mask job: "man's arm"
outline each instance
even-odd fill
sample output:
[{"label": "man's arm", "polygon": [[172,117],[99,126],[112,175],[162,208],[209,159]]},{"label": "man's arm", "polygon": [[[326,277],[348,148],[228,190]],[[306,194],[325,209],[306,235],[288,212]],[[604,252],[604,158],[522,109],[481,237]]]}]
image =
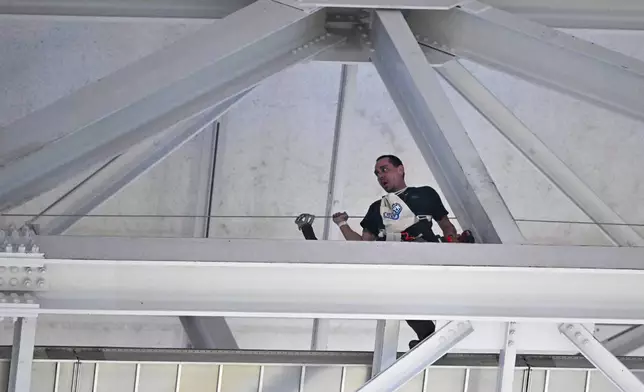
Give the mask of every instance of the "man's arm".
[{"label": "man's arm", "polygon": [[456,229],[448,218],[448,212],[444,206],[440,197],[436,191],[431,187],[427,186],[423,188],[427,191],[427,197],[432,206],[432,210],[431,214],[438,224],[442,231],[444,236],[447,237],[451,236],[456,238],[457,234]]},{"label": "man's arm", "polygon": [[366,230],[363,230],[362,235],[354,231],[348,224],[348,215],[345,211],[341,213],[335,213],[333,216],[333,220],[339,227],[345,239],[349,241],[375,241],[376,237],[373,234]]},{"label": "man's arm", "polygon": [[456,228],[453,225],[449,219],[447,215],[445,215],[439,220],[437,222],[442,231],[444,236],[447,237],[451,236],[456,238],[457,234]]}]

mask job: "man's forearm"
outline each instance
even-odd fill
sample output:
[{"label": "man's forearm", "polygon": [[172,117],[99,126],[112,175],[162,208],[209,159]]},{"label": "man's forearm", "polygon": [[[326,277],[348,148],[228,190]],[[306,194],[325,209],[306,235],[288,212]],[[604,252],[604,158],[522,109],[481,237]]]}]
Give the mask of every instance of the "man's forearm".
[{"label": "man's forearm", "polygon": [[457,231],[456,229],[446,216],[445,218],[438,222],[438,224],[442,231],[444,236],[457,236]]},{"label": "man's forearm", "polygon": [[345,239],[349,241],[362,241],[363,239],[361,235],[353,230],[348,224],[344,224],[339,227]]}]

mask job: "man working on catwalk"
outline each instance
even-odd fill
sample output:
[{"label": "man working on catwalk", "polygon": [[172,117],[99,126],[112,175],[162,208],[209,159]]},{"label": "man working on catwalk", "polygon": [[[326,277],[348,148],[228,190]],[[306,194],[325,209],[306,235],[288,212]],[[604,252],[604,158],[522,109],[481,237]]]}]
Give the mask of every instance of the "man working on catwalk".
[{"label": "man working on catwalk", "polygon": [[[361,224],[363,229],[361,234],[354,231],[347,223],[349,216],[345,211],[333,215],[333,220],[339,227],[345,239],[352,241],[395,241],[438,242],[438,238],[432,231],[432,220],[436,221],[447,241],[457,241],[457,233],[455,228],[449,220],[447,212],[437,192],[429,186],[417,187],[408,187],[405,182],[405,169],[400,159],[392,155],[383,155],[377,159],[374,172],[382,188],[387,192],[385,196],[371,204]],[[435,331],[435,322],[427,320],[408,320],[407,322],[418,336],[418,340],[413,340],[408,344],[412,348]]]}]

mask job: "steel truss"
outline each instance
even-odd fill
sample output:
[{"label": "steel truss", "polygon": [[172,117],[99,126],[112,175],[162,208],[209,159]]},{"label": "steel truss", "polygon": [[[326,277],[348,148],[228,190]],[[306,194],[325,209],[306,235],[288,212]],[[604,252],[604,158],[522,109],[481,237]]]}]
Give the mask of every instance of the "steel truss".
[{"label": "steel truss", "polygon": [[[435,0],[427,3],[412,0],[386,4],[378,0],[354,2],[320,0],[308,4],[343,6],[343,11],[258,0],[189,36],[0,130],[0,210],[11,208],[52,188],[91,165],[102,162],[171,127],[208,112],[214,120],[244,94],[266,78],[290,66],[315,57],[345,61],[373,61],[402,116],[462,225],[472,229],[485,245],[381,244],[244,240],[185,240],[67,237],[41,237],[38,243],[48,259],[42,260],[36,247],[6,249],[0,263],[5,272],[27,275],[9,278],[10,292],[0,308],[1,315],[16,318],[9,390],[28,390],[37,315],[42,314],[74,314],[344,318],[381,319],[373,377],[361,390],[393,390],[478,330],[477,320],[506,322],[500,351],[499,392],[510,390],[519,347],[515,346],[515,334],[525,333],[521,321],[561,323],[560,332],[622,391],[642,391],[642,385],[580,322],[644,324],[644,248],[627,248],[644,242],[634,230],[602,228],[615,243],[625,248],[522,246],[523,238],[438,82],[435,68],[596,222],[621,223],[622,219],[595,195],[498,102],[454,63],[461,56],[639,119],[644,120],[644,63],[490,6],[496,3],[529,17],[530,7],[518,3]],[[397,319],[444,319],[452,321],[392,364]],[[169,142],[120,174],[103,193],[107,195],[163,158],[170,150],[201,130],[200,126],[169,135]],[[570,12],[595,18],[609,7],[593,1],[593,7],[572,7]],[[622,27],[638,26],[638,10],[627,17],[604,17]],[[563,23],[556,13],[545,15],[533,19]],[[98,202],[88,198],[80,208],[89,212]],[[41,275],[37,281],[28,276],[35,267]],[[372,297],[373,291],[384,295],[387,301]],[[568,24],[580,23],[580,19],[568,16]],[[367,12],[357,6],[379,9]],[[313,346],[323,346],[323,336]],[[236,344],[230,335],[226,344]]]}]

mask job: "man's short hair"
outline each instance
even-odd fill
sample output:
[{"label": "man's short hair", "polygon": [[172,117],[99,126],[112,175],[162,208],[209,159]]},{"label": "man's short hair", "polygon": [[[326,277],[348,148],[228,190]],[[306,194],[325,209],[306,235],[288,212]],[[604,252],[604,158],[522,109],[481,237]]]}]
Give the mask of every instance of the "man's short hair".
[{"label": "man's short hair", "polygon": [[387,155],[383,155],[379,157],[378,157],[376,161],[387,158],[394,167],[398,167],[404,164],[402,162],[397,156],[388,154]]}]

